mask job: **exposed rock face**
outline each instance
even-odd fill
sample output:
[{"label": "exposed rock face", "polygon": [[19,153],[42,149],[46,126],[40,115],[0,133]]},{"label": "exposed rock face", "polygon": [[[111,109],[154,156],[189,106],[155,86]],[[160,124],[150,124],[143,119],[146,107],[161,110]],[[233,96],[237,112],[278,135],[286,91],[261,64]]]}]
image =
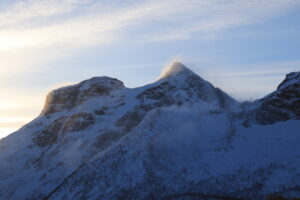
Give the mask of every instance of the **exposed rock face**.
[{"label": "exposed rock face", "polygon": [[127,132],[112,130],[105,130],[103,133],[96,138],[94,145],[97,149],[103,150],[109,147],[114,142],[121,138]]},{"label": "exposed rock face", "polygon": [[95,119],[93,115],[89,113],[76,113],[67,119],[64,123],[63,130],[62,128],[62,133],[71,132],[81,131],[85,129],[91,125],[92,125],[95,123]]},{"label": "exposed rock face", "polygon": [[84,81],[76,85],[63,88],[50,92],[47,97],[44,109],[41,114],[46,115],[64,110],[65,109],[70,109],[80,104],[84,101],[93,97],[109,95],[111,91],[118,90],[124,88],[124,86],[122,82],[116,79],[107,77],[97,77]]},{"label": "exposed rock face", "polygon": [[63,126],[65,119],[66,118],[62,117],[57,119],[56,120],[40,132],[36,134],[38,135],[32,139],[34,141],[36,145],[44,147],[45,146],[50,145],[56,142],[59,134]]},{"label": "exposed rock face", "polygon": [[141,93],[138,97],[142,102],[146,102],[148,98],[148,100],[153,100],[153,104],[157,104],[163,106],[180,105],[184,102],[188,102],[191,104],[196,104],[200,102],[198,101],[203,101],[207,103],[212,104],[222,109],[228,109],[232,106],[237,106],[238,102],[226,94],[222,91],[203,79],[179,62],[175,62],[161,77],[159,81],[160,84],[156,86],[150,88]]},{"label": "exposed rock face", "polygon": [[48,95],[45,107],[40,116],[17,132],[0,141],[0,199],[15,200],[28,199],[32,200],[85,199],[109,199],[113,200],[122,199],[130,200],[141,199],[230,199],[263,200],[272,197],[284,196],[288,199],[300,197],[300,153],[299,146],[300,112],[299,97],[300,73],[290,73],[274,93],[254,102],[240,103],[178,62],[166,71],[157,82],[138,88],[126,89],[121,81],[107,77],[93,78],[75,85],[55,90]]},{"label": "exposed rock face", "polygon": [[34,137],[33,141],[38,145],[43,147],[44,146],[50,145],[56,142],[59,136],[59,135],[70,132],[74,132],[81,131],[87,128],[95,123],[95,119],[92,114],[88,113],[77,113],[69,117],[61,117],[55,120],[41,131],[36,133],[38,135]]},{"label": "exposed rock face", "polygon": [[292,119],[300,120],[300,72],[295,72],[287,75],[284,81],[278,86],[277,90],[264,98],[260,100],[260,105],[255,111],[255,118],[257,123],[262,124],[270,124],[275,123],[280,121],[284,121]]}]

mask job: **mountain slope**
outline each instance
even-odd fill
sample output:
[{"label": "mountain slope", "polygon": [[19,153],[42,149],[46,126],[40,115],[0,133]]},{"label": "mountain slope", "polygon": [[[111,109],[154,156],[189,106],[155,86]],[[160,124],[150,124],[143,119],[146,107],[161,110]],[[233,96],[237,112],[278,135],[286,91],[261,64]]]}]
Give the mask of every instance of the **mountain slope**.
[{"label": "mountain slope", "polygon": [[260,100],[260,106],[256,112],[256,120],[261,124],[269,124],[274,123],[278,121],[284,121],[292,119],[296,120],[300,120],[300,73],[293,72],[295,73],[289,73],[286,77],[284,81],[278,86],[277,90],[266,97]]},{"label": "mountain slope", "polygon": [[[172,199],[182,199],[196,197],[220,199],[264,199],[273,194],[278,194],[288,197],[300,197],[300,167],[298,142],[300,138],[298,131],[300,127],[298,107],[300,81],[297,73],[288,76],[274,93],[252,103],[244,104],[238,102],[197,75],[180,63],[175,63],[156,82],[139,88],[130,89],[125,87],[121,81],[107,77],[96,77],[78,84],[53,91],[48,95],[45,106],[40,116],[23,128],[0,141],[0,199]],[[272,101],[289,102],[277,108],[278,112],[266,108]],[[283,118],[278,115],[285,112],[290,113],[291,118]],[[296,106],[290,110],[290,105]]]}]

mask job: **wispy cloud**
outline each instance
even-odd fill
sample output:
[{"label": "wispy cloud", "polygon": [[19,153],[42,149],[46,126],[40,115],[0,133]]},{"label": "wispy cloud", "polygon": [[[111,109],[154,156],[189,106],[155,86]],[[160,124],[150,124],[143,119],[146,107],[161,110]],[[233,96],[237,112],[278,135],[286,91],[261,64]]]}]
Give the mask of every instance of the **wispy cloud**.
[{"label": "wispy cloud", "polygon": [[[288,12],[300,4],[300,0],[162,0],[129,0],[119,1],[103,0],[99,1],[95,0],[15,0],[13,1],[0,1],[0,83],[5,83],[5,80],[13,80],[17,74],[30,74],[31,71],[43,70],[44,64],[61,57],[67,57],[70,51],[80,51],[84,48],[94,46],[104,46],[108,44],[125,42],[129,44],[133,42],[142,44],[191,39],[207,40],[222,37],[224,30],[247,25],[256,24]],[[11,119],[15,116],[27,118],[32,118],[37,115],[44,101],[45,88],[41,91],[31,91],[26,93],[22,87],[10,88],[4,84],[0,86],[1,93],[0,102],[0,117],[6,117],[11,112]],[[266,70],[234,71],[223,73],[223,77],[215,77],[217,85],[228,90],[236,90],[236,94],[242,94],[241,88],[260,92],[258,96],[272,90],[275,78],[257,80],[249,78],[240,78],[263,74],[269,74],[268,70],[262,66]],[[249,82],[258,84],[258,82],[264,86],[260,88],[251,87]],[[272,69],[272,73],[284,74],[282,70],[277,67],[277,71]],[[237,87],[238,80],[246,87]],[[128,63],[124,63],[125,68],[130,69]],[[26,109],[30,107],[31,113]],[[281,76],[276,77],[277,81]]]},{"label": "wispy cloud", "polygon": [[222,30],[230,28],[259,22],[286,12],[300,4],[298,0],[224,0],[213,0],[209,1],[201,0],[175,0],[171,1],[163,0],[130,1],[114,2],[108,0],[98,1],[88,0],[84,1],[74,0],[19,0],[6,5],[0,6],[0,54],[1,63],[0,74],[1,78],[13,72],[20,72],[20,70],[33,69],[35,64],[52,60],[65,55],[65,49],[79,50],[84,47],[107,44],[115,42],[130,41],[144,43],[156,41],[179,40],[192,38],[205,39],[211,39],[222,35]]},{"label": "wispy cloud", "polygon": [[[229,28],[258,22],[263,19],[275,16],[291,9],[300,2],[296,0],[254,0],[250,1],[226,0],[221,1],[215,0],[208,1],[200,0],[185,1],[181,0],[168,1],[164,0],[140,1],[125,1],[125,3],[113,3],[110,1],[88,1],[66,0],[28,0],[24,1],[19,1],[2,11],[0,15],[0,41],[1,45],[0,50],[4,51],[30,47],[42,47],[54,45],[62,45],[67,44],[72,46],[93,45],[127,39],[132,31],[134,34],[132,38],[150,41],[172,40],[185,39],[191,37],[193,33],[215,33],[218,31]],[[145,31],[134,32],[142,25]],[[156,28],[150,26],[154,23],[162,25]]]},{"label": "wispy cloud", "polygon": [[0,14],[0,27],[2,28],[6,28],[11,27],[15,25],[20,25],[20,23],[25,22],[29,20],[35,20],[36,18],[45,17],[49,17],[60,14],[63,14],[71,11],[74,6],[72,6],[71,2],[67,1],[63,1],[53,0],[52,1],[46,0],[36,1],[30,0],[26,0],[24,1],[17,1],[15,4],[9,5],[3,9],[2,10]]}]

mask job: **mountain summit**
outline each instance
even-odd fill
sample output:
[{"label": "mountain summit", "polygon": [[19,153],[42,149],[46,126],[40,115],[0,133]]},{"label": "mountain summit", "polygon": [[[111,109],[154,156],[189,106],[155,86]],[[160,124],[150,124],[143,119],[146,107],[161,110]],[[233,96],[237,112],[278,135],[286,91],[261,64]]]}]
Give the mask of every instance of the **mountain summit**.
[{"label": "mountain summit", "polygon": [[180,76],[180,75],[182,76],[197,75],[181,63],[179,62],[174,62],[171,66],[167,67],[163,72],[160,78],[162,79],[165,78],[169,78],[175,76]]},{"label": "mountain summit", "polygon": [[96,77],[86,80],[78,84],[58,89],[51,92],[47,95],[45,106],[41,114],[47,115],[52,113],[61,111],[65,109],[71,109],[85,101],[93,97],[109,95],[112,91],[122,89],[124,88],[124,83],[116,79],[108,77]]},{"label": "mountain summit", "polygon": [[299,109],[300,87],[299,72],[290,73],[274,92],[253,102],[239,102],[205,80],[177,61],[156,82],[137,88],[126,88],[120,80],[108,77],[96,77],[77,84],[52,91],[47,96],[45,106],[40,116],[14,133],[0,140],[0,199],[15,200],[104,199],[125,199],[129,200],[142,199],[244,199],[259,200],[277,198],[291,199],[300,197],[300,179],[299,142],[300,116]]}]

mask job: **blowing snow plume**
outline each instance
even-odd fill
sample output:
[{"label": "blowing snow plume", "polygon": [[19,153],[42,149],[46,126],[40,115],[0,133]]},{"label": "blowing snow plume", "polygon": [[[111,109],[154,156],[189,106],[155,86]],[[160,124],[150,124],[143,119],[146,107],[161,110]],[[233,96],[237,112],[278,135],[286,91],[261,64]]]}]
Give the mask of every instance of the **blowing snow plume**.
[{"label": "blowing snow plume", "polygon": [[71,86],[62,88],[51,92],[42,114],[24,127],[0,141],[0,199],[14,200],[23,199],[105,199],[128,199],[244,199],[259,200],[276,198],[287,199],[300,198],[300,163],[299,136],[300,122],[300,91],[299,72],[289,74],[277,90],[265,97],[250,103],[239,102],[205,80],[177,61],[163,73],[158,81],[142,87],[130,89],[125,87],[121,81],[108,77],[96,77]]}]

